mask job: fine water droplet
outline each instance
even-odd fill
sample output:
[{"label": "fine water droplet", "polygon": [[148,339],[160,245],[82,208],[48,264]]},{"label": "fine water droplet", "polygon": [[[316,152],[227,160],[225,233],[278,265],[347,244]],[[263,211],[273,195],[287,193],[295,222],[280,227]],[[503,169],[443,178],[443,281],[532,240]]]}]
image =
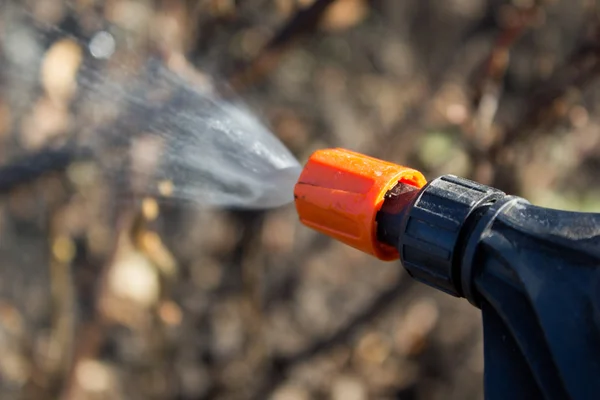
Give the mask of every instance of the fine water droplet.
[{"label": "fine water droplet", "polygon": [[111,57],[114,52],[116,48],[116,43],[114,37],[108,32],[104,31],[100,31],[94,35],[89,44],[89,50],[93,57],[100,59],[107,59]]}]

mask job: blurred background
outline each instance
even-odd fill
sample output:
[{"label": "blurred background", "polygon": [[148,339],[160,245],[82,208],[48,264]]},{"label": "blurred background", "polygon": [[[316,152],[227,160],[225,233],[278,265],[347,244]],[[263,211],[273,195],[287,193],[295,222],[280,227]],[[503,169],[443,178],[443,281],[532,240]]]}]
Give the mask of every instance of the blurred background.
[{"label": "blurred background", "polygon": [[[146,196],[130,189],[137,184],[128,164],[151,170],[160,162],[155,142],[146,139],[141,122],[147,115],[111,96],[93,96],[107,75],[122,97],[172,107],[183,84],[155,90],[151,72],[157,63],[195,84],[212,83],[240,96],[303,163],[316,148],[344,147],[422,170],[429,179],[450,172],[523,196],[536,204],[573,210],[600,211],[600,32],[598,3],[592,0],[105,0],[3,0],[0,4],[0,306],[0,399],[338,399],[481,399],[483,370],[482,335],[478,311],[467,303],[412,282],[398,263],[383,263],[300,226],[292,205],[265,212],[205,209],[167,200],[174,187],[167,178],[159,183],[159,196]],[[80,143],[93,144],[96,155],[91,158],[78,149]],[[133,86],[129,77],[138,72],[141,76]]]}]

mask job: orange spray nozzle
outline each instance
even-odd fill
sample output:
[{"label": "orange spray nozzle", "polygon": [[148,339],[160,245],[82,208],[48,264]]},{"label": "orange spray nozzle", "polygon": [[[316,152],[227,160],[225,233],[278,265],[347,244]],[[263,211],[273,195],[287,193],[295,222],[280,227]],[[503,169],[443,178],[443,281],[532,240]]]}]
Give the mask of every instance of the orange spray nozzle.
[{"label": "orange spray nozzle", "polygon": [[427,182],[419,171],[380,160],[344,149],[327,149],[317,151],[311,156],[302,172],[294,190],[296,208],[302,223],[320,232],[328,235],[340,241],[383,260],[393,260],[399,257],[396,249],[377,240],[377,229],[376,216],[382,206],[386,193],[400,182],[420,188]]}]

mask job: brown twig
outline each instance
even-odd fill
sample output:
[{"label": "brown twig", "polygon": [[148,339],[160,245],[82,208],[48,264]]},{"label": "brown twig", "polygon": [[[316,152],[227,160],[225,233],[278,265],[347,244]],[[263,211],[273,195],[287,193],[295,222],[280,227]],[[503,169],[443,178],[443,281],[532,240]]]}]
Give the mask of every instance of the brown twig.
[{"label": "brown twig", "polygon": [[[546,125],[554,123],[556,119],[562,116],[555,107],[556,103],[571,89],[580,89],[597,77],[600,70],[600,42],[583,43],[577,48],[571,57],[567,60],[566,64],[546,81],[540,84],[528,101],[527,110],[512,128],[507,131],[502,146],[511,145],[523,137],[523,133],[533,130],[542,123]],[[597,34],[597,39],[600,39],[600,28]]]},{"label": "brown twig", "polygon": [[489,183],[489,164],[490,160],[489,151],[494,139],[492,132],[494,121],[504,89],[504,80],[510,61],[510,53],[512,48],[529,29],[537,19],[543,10],[540,5],[534,4],[533,6],[523,9],[512,7],[506,9],[505,16],[505,25],[497,35],[489,55],[477,70],[474,81],[471,85],[474,89],[471,103],[476,110],[473,116],[463,124],[463,133],[466,139],[466,147],[474,163],[473,170],[473,178],[484,183]]},{"label": "brown twig", "polygon": [[83,159],[89,159],[91,156],[91,152],[83,149],[78,149],[72,146],[65,146],[60,148],[47,148],[24,156],[7,165],[0,167],[0,194],[7,193],[17,186],[29,183],[50,172],[63,171],[73,162]]},{"label": "brown twig", "polygon": [[291,356],[276,358],[271,361],[271,374],[269,374],[268,379],[253,397],[258,400],[268,398],[274,389],[283,381],[294,367],[338,346],[348,342],[357,331],[362,327],[388,311],[398,298],[406,293],[414,282],[404,274],[400,274],[397,280],[387,289],[383,291],[370,303],[333,334],[326,338],[316,341],[307,348]]},{"label": "brown twig", "polygon": [[[445,57],[439,57],[450,61],[449,63],[430,66],[426,81],[428,85],[423,89],[423,93],[408,107],[404,117],[384,133],[380,141],[393,140],[396,135],[401,135],[401,146],[387,146],[381,158],[409,159],[409,152],[412,146],[405,146],[404,143],[416,140],[423,133],[420,124],[428,111],[432,108],[436,96],[442,88],[449,69],[448,64],[453,65],[460,59],[461,55],[455,48],[459,47],[466,48],[466,44],[491,29],[495,29],[497,8],[494,3],[490,2],[484,15],[481,20],[477,21],[467,28],[457,42],[456,47],[451,46],[445,50]],[[380,146],[375,146],[366,153],[375,154]],[[389,153],[393,151],[393,156]]]},{"label": "brown twig", "polygon": [[539,6],[535,5],[525,9],[510,8],[507,14],[509,14],[507,24],[497,36],[495,42],[489,55],[478,70],[483,72],[473,86],[475,87],[472,102],[477,109],[474,120],[475,130],[475,145],[481,147],[489,136],[498,107],[500,96],[502,95],[504,79],[509,63],[511,48],[524,34],[536,19],[541,11]]},{"label": "brown twig", "polygon": [[103,301],[108,294],[108,275],[115,260],[119,249],[119,241],[122,232],[129,229],[131,225],[131,212],[127,210],[122,212],[118,217],[114,227],[115,235],[110,255],[104,263],[100,271],[96,280],[97,284],[92,313],[89,317],[87,322],[83,323],[78,330],[73,359],[71,365],[71,369],[68,371],[60,398],[66,400],[76,399],[80,393],[80,389],[76,374],[77,368],[83,360],[94,358],[97,355],[104,338],[108,321],[103,310]]},{"label": "brown twig", "polygon": [[316,0],[313,4],[306,8],[298,11],[274,36],[252,61],[233,72],[229,78],[228,81],[233,90],[239,91],[248,86],[255,84],[267,74],[276,66],[284,52],[296,38],[315,29],[328,7],[333,4],[336,0]]},{"label": "brown twig", "polygon": [[567,94],[573,90],[580,90],[600,76],[600,21],[595,13],[591,13],[592,17],[592,34],[578,46],[574,50],[563,65],[559,68],[546,80],[539,83],[537,88],[530,92],[534,93],[523,99],[524,111],[514,124],[505,129],[503,137],[492,145],[485,154],[486,158],[495,162],[503,169],[503,173],[496,173],[492,184],[507,191],[516,193],[520,191],[516,181],[517,172],[514,165],[500,163],[499,156],[503,153],[515,148],[526,140],[531,140],[536,133],[540,133],[544,130],[550,133],[552,127],[564,114],[568,108],[565,104]]}]

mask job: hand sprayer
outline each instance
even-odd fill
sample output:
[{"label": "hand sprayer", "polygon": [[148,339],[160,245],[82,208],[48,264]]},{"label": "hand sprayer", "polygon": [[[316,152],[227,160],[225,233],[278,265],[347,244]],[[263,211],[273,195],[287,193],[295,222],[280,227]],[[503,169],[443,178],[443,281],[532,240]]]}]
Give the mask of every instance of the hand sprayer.
[{"label": "hand sprayer", "polygon": [[427,183],[423,175],[418,171],[341,149],[315,151],[304,168],[294,190],[295,203],[301,222],[309,227],[383,260],[399,259],[412,278],[453,296],[463,297],[481,310],[484,330],[485,386],[486,399],[600,399],[600,214],[569,212],[533,206],[523,198],[507,195],[499,190],[451,175],[442,176]]}]

